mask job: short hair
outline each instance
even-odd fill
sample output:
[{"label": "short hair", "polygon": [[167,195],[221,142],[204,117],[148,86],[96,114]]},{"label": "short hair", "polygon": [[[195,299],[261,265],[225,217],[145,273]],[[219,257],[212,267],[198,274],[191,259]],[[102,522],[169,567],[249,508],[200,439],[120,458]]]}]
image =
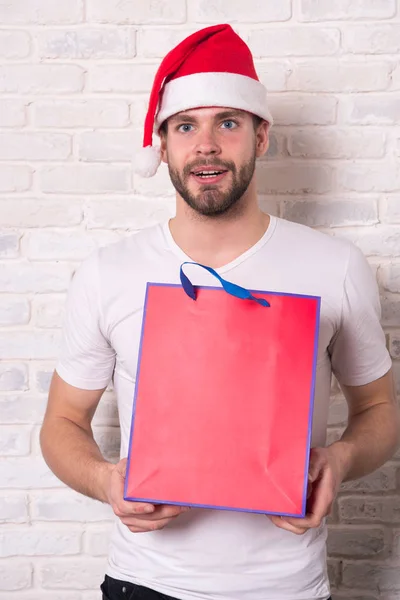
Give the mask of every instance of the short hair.
[{"label": "short hair", "polygon": [[[251,113],[251,115],[253,123],[254,130],[256,131],[260,125],[264,120],[263,118],[255,114]],[[159,133],[165,136],[167,135],[168,131],[168,119],[166,119],[161,125],[159,129]]]}]

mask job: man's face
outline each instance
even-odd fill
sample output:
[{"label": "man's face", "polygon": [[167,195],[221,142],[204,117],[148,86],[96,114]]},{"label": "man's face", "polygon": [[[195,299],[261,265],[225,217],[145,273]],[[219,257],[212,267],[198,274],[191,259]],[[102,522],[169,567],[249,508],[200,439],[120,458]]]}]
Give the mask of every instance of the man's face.
[{"label": "man's face", "polygon": [[252,116],[247,112],[226,108],[201,108],[180,113],[169,118],[167,133],[162,135],[163,160],[167,163],[172,182],[178,193],[190,207],[198,213],[207,216],[216,216],[226,213],[232,209],[244,195],[253,177],[257,155],[256,134]]}]

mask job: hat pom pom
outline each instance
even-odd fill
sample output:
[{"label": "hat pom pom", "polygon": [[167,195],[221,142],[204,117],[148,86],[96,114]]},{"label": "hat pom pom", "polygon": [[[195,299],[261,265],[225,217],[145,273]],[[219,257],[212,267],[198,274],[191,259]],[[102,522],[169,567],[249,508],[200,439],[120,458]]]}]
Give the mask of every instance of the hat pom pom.
[{"label": "hat pom pom", "polygon": [[135,159],[135,173],[143,177],[147,178],[152,177],[156,173],[158,168],[161,163],[161,150],[159,146],[148,146],[140,149]]}]

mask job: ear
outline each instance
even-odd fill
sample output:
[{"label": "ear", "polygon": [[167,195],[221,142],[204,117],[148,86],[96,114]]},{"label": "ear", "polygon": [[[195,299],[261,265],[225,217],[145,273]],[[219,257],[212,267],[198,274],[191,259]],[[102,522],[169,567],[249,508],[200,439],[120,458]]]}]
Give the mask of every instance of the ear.
[{"label": "ear", "polygon": [[270,124],[266,121],[262,121],[257,129],[256,134],[256,154],[257,158],[263,156],[267,151],[269,147],[269,132]]},{"label": "ear", "polygon": [[167,163],[168,162],[167,157],[167,134],[161,130],[160,135],[160,141],[161,161],[165,163]]}]

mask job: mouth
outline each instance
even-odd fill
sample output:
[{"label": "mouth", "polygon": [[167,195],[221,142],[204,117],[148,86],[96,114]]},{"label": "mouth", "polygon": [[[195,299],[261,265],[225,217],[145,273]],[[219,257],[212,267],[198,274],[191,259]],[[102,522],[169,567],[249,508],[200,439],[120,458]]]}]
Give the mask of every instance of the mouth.
[{"label": "mouth", "polygon": [[225,177],[229,170],[218,168],[213,168],[207,167],[209,168],[199,168],[194,170],[190,173],[193,178],[198,182],[202,184],[210,184],[217,183]]}]

